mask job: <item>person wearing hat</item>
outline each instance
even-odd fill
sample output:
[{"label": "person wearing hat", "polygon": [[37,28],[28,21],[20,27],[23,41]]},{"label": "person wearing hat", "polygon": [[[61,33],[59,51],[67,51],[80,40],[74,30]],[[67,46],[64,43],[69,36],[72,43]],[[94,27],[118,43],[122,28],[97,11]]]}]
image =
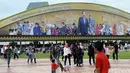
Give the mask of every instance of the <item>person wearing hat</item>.
[{"label": "person wearing hat", "polygon": [[6,48],[7,59],[8,67],[10,67],[10,64],[11,56],[13,52],[11,48],[10,47],[9,45],[7,50]]}]

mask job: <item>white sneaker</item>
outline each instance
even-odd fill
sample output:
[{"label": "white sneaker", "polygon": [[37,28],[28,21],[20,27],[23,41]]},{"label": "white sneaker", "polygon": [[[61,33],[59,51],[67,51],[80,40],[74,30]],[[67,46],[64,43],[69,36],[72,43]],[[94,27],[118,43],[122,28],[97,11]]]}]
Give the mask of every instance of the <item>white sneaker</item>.
[{"label": "white sneaker", "polygon": [[78,66],[76,64],[73,66]]},{"label": "white sneaker", "polygon": [[83,66],[83,64],[80,64],[80,66]]}]

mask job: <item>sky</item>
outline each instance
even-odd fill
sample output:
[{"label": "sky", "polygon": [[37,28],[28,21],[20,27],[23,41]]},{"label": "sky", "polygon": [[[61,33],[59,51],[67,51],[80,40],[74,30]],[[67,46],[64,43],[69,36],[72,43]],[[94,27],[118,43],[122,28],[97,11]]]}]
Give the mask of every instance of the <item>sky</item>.
[{"label": "sky", "polygon": [[106,5],[114,7],[125,11],[130,13],[130,5],[129,7],[130,3],[130,0],[0,0],[0,19],[1,19],[5,18],[14,14],[16,14],[20,12],[25,11],[27,7],[30,2],[42,2],[46,1],[50,4],[64,3],[71,2],[85,2],[94,3]]}]

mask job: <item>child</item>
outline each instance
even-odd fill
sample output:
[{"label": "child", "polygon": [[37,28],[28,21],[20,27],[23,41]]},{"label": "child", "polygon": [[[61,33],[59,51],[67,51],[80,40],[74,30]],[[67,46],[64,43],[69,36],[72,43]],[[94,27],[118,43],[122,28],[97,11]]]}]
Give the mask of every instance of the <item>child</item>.
[{"label": "child", "polygon": [[55,59],[52,59],[51,70],[52,68],[52,73],[56,73],[56,69],[60,66],[55,63]]}]

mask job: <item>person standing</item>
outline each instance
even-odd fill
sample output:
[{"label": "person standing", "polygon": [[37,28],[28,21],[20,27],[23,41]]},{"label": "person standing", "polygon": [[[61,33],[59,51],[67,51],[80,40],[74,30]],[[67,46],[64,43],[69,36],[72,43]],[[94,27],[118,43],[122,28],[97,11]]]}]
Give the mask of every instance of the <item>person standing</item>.
[{"label": "person standing", "polygon": [[81,66],[83,66],[83,62],[84,52],[84,48],[82,44],[83,43],[79,43],[79,47],[81,51]]},{"label": "person standing", "polygon": [[115,54],[116,56],[116,60],[118,60],[118,46],[116,42],[114,44],[113,56],[113,60],[115,60]]},{"label": "person standing", "polygon": [[55,46],[52,50],[52,59],[55,58],[53,59],[58,59],[59,54],[59,50],[57,46],[55,44]]},{"label": "person standing", "polygon": [[8,47],[6,46],[3,47],[4,53],[3,57],[4,55],[4,59],[7,59],[6,49],[7,51]]},{"label": "person standing", "polygon": [[65,61],[64,62],[65,68],[66,66],[66,62],[68,58],[69,61],[69,66],[71,66],[71,51],[69,47],[68,48],[68,43],[65,43],[64,52]]},{"label": "person standing", "polygon": [[52,49],[51,56],[51,60],[54,60],[52,59],[56,60],[59,65],[61,69],[62,72],[64,70],[63,66],[60,61],[58,57],[59,55],[59,50],[57,46],[56,46]]},{"label": "person standing", "polygon": [[88,47],[88,52],[89,60],[89,64],[92,65],[91,61],[91,57],[93,60],[93,64],[95,64],[95,58],[94,51],[94,47],[91,42],[90,45]]},{"label": "person standing", "polygon": [[63,53],[62,55],[63,51],[63,47],[61,43],[60,42],[59,49],[59,56],[63,56]]},{"label": "person standing", "polygon": [[52,58],[54,46],[52,43],[50,47],[49,47],[50,59],[51,61],[53,57]]},{"label": "person standing", "polygon": [[110,65],[109,61],[107,57],[103,52],[103,43],[102,43],[99,41],[95,43],[95,52],[97,53],[96,60],[96,70],[95,68],[94,73],[108,73],[110,66]]},{"label": "person standing", "polygon": [[110,50],[108,46],[108,44],[106,44],[104,50],[105,48],[105,53],[109,60],[110,53]]},{"label": "person standing", "polygon": [[76,52],[78,49],[77,43],[74,43],[72,46],[72,53],[74,62],[74,66],[76,66],[77,62],[77,57]]},{"label": "person standing", "polygon": [[128,46],[126,42],[124,46],[124,47],[127,53]]},{"label": "person standing", "polygon": [[19,58],[18,53],[18,49],[15,45],[14,50],[14,60],[17,56],[17,60]]},{"label": "person standing", "polygon": [[76,52],[77,60],[77,66],[79,66],[79,67],[83,65],[81,65],[82,63],[83,52],[82,49],[80,48],[80,44],[78,44],[78,48]]},{"label": "person standing", "polygon": [[1,49],[1,56],[5,55],[4,54],[4,46],[2,46]]},{"label": "person standing", "polygon": [[56,73],[56,69],[60,66],[55,63],[55,59],[52,59],[51,69],[52,73]]},{"label": "person standing", "polygon": [[86,16],[86,12],[84,10],[82,13],[82,17],[79,18],[78,25],[78,31],[80,35],[87,35],[88,33],[88,26],[89,28],[88,19],[84,16]]},{"label": "person standing", "polygon": [[0,47],[0,56],[3,54],[1,53],[2,47]]},{"label": "person standing", "polygon": [[26,54],[28,57],[27,62],[28,64],[30,60],[31,64],[33,59],[32,55],[32,51],[30,47],[27,47]]},{"label": "person standing", "polygon": [[10,62],[13,51],[12,50],[9,45],[7,50],[6,48],[6,53],[7,57],[8,69],[10,66]]},{"label": "person standing", "polygon": [[33,54],[32,52],[32,57],[34,61],[35,64],[36,62],[36,49],[34,45],[32,48],[33,52],[32,50]]}]

